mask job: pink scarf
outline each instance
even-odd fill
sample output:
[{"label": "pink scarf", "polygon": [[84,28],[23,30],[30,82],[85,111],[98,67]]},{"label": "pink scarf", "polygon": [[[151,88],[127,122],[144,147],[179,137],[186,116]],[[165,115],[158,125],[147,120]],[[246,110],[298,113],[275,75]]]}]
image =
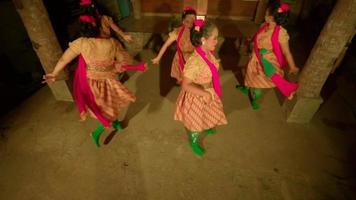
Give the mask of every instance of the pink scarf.
[{"label": "pink scarf", "polygon": [[101,112],[94,99],[94,96],[91,90],[87,81],[86,70],[86,64],[84,59],[82,55],[80,55],[79,58],[77,67],[74,78],[73,87],[73,93],[75,101],[75,102],[80,113],[80,114],[88,112],[86,111],[88,107],[97,118],[105,127],[109,127],[111,123],[110,120],[105,117]]},{"label": "pink scarf", "polygon": [[178,60],[181,71],[183,71],[185,62],[183,54],[181,49],[179,45],[180,43],[180,41],[185,29],[185,28],[184,24],[178,34],[176,43],[176,47],[178,55]]},{"label": "pink scarf", "polygon": [[126,70],[142,71],[145,71],[146,67],[145,68],[145,63],[140,63],[142,64],[132,65],[125,65],[122,67]]},{"label": "pink scarf", "polygon": [[201,57],[208,65],[211,71],[212,75],[212,77],[213,87],[216,93],[220,98],[222,94],[221,87],[219,77],[218,71],[215,65],[206,57],[206,53],[202,50],[200,46],[198,46],[197,48],[196,46],[196,51]]},{"label": "pink scarf", "polygon": [[[281,27],[280,25],[276,25],[272,34],[272,36],[271,38],[273,51],[276,56],[276,57],[281,68],[283,68],[285,65],[285,59],[280,46],[279,39],[279,34]],[[254,37],[253,42],[254,40],[254,51],[261,65],[262,65],[261,58],[261,56],[259,52],[258,47],[257,41],[258,35],[266,29],[268,25],[266,22],[257,32]]]}]

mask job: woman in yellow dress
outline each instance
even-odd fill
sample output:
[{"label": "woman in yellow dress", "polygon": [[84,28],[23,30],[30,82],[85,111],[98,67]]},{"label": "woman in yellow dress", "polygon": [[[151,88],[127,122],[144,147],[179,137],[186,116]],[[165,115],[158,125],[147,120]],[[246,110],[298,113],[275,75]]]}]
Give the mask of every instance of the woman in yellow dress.
[{"label": "woman in yellow dress", "polygon": [[265,22],[257,32],[254,37],[253,44],[254,42],[254,50],[248,64],[245,79],[245,87],[240,87],[240,90],[246,94],[251,91],[253,109],[258,109],[259,107],[258,101],[261,97],[262,93],[261,89],[277,87],[282,94],[289,99],[292,99],[294,94],[297,89],[298,84],[289,82],[283,78],[284,74],[283,67],[288,64],[290,73],[296,73],[300,70],[296,66],[292,55],[289,48],[289,36],[286,30],[282,27],[288,20],[290,10],[288,4],[284,3],[270,3],[265,15]]},{"label": "woman in yellow dress", "polygon": [[158,54],[152,61],[153,64],[158,64],[163,55],[169,46],[174,42],[176,42],[176,53],[173,59],[171,70],[171,77],[175,78],[178,84],[180,84],[182,80],[182,75],[185,63],[193,52],[194,51],[194,47],[191,42],[190,37],[190,30],[196,17],[196,11],[191,7],[186,7],[182,14],[182,21],[183,21],[182,25],[178,28],[169,33],[169,36],[160,50]]},{"label": "woman in yellow dress", "polygon": [[210,22],[205,22],[201,20],[196,20],[194,29],[192,29],[192,43],[195,47],[195,51],[188,60],[184,67],[183,74],[182,88],[178,97],[176,105],[175,120],[182,122],[185,128],[189,130],[189,138],[191,147],[194,153],[200,156],[204,154],[205,151],[200,144],[201,143],[200,138],[202,133],[212,134],[215,133],[214,127],[221,125],[228,124],[223,110],[223,106],[220,98],[221,96],[221,89],[218,72],[219,68],[219,62],[214,56],[213,52],[217,44],[218,32],[217,26]]},{"label": "woman in yellow dress", "polygon": [[99,19],[89,14],[80,16],[81,30],[81,37],[68,44],[69,48],[64,53],[55,66],[53,71],[44,76],[44,82],[51,83],[55,81],[59,73],[73,60],[79,56],[79,62],[75,74],[73,88],[73,95],[80,114],[81,120],[85,120],[88,114],[99,120],[100,124],[92,133],[91,135],[96,145],[100,147],[99,140],[100,136],[106,128],[120,129],[121,125],[118,119],[121,111],[136,99],[135,95],[126,88],[117,78],[116,74],[124,71],[130,68],[126,68],[127,62],[121,52],[119,43],[115,38],[100,37],[100,30],[98,26]]}]

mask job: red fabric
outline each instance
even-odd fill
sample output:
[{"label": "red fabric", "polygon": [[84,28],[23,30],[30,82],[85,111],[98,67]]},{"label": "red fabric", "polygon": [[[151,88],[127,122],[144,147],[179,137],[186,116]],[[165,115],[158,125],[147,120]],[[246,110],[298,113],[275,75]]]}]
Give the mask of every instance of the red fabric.
[{"label": "red fabric", "polygon": [[[280,26],[278,25],[277,24],[272,34],[272,36],[271,38],[273,51],[276,56],[281,68],[283,68],[285,65],[285,59],[280,46],[279,39]],[[254,43],[254,51],[256,55],[261,66],[263,66],[261,60],[261,56],[259,52],[257,41],[258,34],[259,34],[264,31],[267,28],[268,24],[266,23],[258,30],[253,39]]]},{"label": "red fabric", "polygon": [[87,81],[86,70],[86,63],[82,55],[79,56],[79,57],[77,69],[76,69],[74,78],[73,87],[73,91],[75,102],[80,113],[80,114],[85,113],[87,113],[87,109],[88,107],[97,118],[105,127],[109,127],[111,123],[110,120],[103,116],[103,115],[99,108],[94,99],[94,96],[91,90]]},{"label": "red fabric", "polygon": [[196,50],[197,52],[203,59],[208,65],[211,71],[212,75],[212,77],[213,87],[216,93],[220,98],[222,94],[221,87],[219,77],[218,71],[215,65],[207,58],[205,52],[200,48],[202,47],[196,47]]}]

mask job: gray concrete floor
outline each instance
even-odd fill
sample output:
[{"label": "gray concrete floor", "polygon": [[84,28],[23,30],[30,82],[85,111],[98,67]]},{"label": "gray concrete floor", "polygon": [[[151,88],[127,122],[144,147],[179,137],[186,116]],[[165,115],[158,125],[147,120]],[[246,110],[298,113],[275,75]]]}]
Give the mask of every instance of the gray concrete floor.
[{"label": "gray concrete floor", "polygon": [[[88,134],[96,127],[96,121],[91,119],[79,123],[77,110],[72,102],[56,102],[47,85],[16,109],[2,119],[3,127],[2,131],[3,137],[0,141],[0,199],[8,200],[27,199],[41,200],[68,199],[103,200],[120,199],[146,199],[150,200],[167,199],[237,199],[246,200],[353,199],[351,183],[353,179],[351,156],[353,152],[355,120],[347,105],[343,103],[337,92],[330,97],[310,124],[289,124],[285,122],[286,117],[274,90],[266,91],[260,111],[254,111],[250,106],[248,98],[235,89],[236,80],[232,72],[228,70],[220,72],[223,89],[223,101],[229,124],[217,128],[217,134],[205,137],[204,142],[207,153],[201,159],[193,154],[188,144],[186,132],[183,125],[173,120],[175,101],[179,91],[179,87],[172,87],[164,97],[159,94],[162,86],[167,86],[163,80],[163,71],[169,72],[168,66],[151,66],[147,72],[130,73],[130,79],[124,84],[136,93],[138,99],[128,109],[129,122],[128,127],[116,134],[107,145],[97,149]],[[148,60],[154,56],[153,51],[145,50],[141,54],[142,59]]]}]

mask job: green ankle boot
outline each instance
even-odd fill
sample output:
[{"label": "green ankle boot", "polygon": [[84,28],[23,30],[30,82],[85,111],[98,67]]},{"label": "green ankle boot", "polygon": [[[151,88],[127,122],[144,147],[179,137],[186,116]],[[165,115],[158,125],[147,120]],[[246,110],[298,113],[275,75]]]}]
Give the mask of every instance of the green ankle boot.
[{"label": "green ankle boot", "polygon": [[236,85],[236,88],[243,93],[243,94],[248,95],[249,89],[248,87],[240,85]]},{"label": "green ankle boot", "polygon": [[257,88],[251,90],[252,94],[251,97],[252,95],[251,105],[254,110],[258,110],[260,107],[258,103],[258,101],[262,96],[262,90],[260,89],[255,89]]},{"label": "green ankle boot", "polygon": [[117,120],[116,120],[112,122],[112,127],[117,130],[121,130],[122,128],[122,127],[121,123]]},{"label": "green ankle boot", "polygon": [[95,143],[97,147],[100,147],[99,139],[101,134],[104,132],[105,128],[102,124],[99,124],[99,125],[91,134],[92,139],[94,143]]},{"label": "green ankle boot", "polygon": [[206,129],[205,131],[208,135],[212,135],[216,133],[216,130],[213,128],[209,128],[211,129]]},{"label": "green ankle boot", "polygon": [[189,135],[189,139],[191,147],[194,153],[198,155],[198,156],[202,156],[205,152],[205,150],[200,146],[199,141],[200,133],[198,132],[191,132]]},{"label": "green ankle boot", "polygon": [[257,104],[257,100],[253,99],[251,102],[251,105],[254,110],[258,110],[260,107],[258,103]]}]

